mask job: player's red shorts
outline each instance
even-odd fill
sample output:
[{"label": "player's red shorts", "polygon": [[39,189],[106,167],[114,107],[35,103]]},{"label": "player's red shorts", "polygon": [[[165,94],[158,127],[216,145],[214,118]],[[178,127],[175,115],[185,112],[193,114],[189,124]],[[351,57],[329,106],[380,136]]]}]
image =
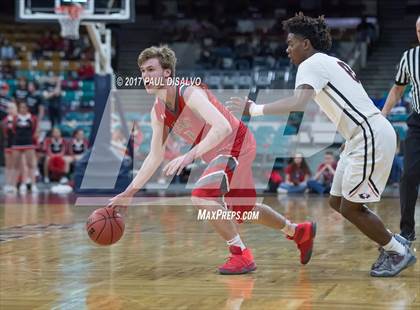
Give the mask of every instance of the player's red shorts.
[{"label": "player's red shorts", "polygon": [[[255,158],[256,152],[255,139],[247,139],[247,142],[238,158],[230,154],[221,154],[210,161],[207,167],[199,179],[196,183],[192,192],[192,196],[199,198],[216,201],[227,208],[240,214],[246,211],[250,211],[254,208],[256,201],[256,193],[252,170],[252,164]],[[237,221],[241,223],[242,219]]]}]

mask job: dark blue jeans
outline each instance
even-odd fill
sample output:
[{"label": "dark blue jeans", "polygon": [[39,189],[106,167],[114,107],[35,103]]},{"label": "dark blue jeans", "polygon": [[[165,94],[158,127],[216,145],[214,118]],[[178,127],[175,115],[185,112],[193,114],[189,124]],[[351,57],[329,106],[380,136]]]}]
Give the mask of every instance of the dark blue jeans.
[{"label": "dark blue jeans", "polygon": [[318,181],[314,180],[309,180],[307,183],[308,188],[312,191],[317,192],[315,193],[321,194],[328,193],[330,190],[331,189],[331,185],[327,184],[324,184]]},{"label": "dark blue jeans", "polygon": [[293,185],[289,184],[282,182],[284,183],[281,183],[279,187],[280,187],[287,190],[289,194],[290,193],[304,193],[307,187],[307,185],[300,184],[298,185]]}]

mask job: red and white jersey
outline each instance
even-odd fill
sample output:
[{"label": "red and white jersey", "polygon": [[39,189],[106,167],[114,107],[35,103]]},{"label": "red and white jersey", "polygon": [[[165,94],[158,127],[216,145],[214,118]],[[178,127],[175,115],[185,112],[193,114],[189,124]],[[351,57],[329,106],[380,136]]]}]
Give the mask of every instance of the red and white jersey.
[{"label": "red and white jersey", "polygon": [[[183,93],[188,85],[183,84],[177,88],[174,111],[169,108],[157,97],[154,104],[155,112],[158,120],[186,141],[188,144],[195,145],[201,142],[206,136],[211,128],[209,124],[187,106],[183,97]],[[245,125],[239,120],[225,107],[218,100],[207,87],[201,86],[207,95],[209,100],[228,121],[232,129],[232,133],[227,137],[218,145],[201,157],[207,162],[221,154],[229,154],[235,157],[239,157],[239,155],[246,152],[248,148],[255,147],[255,141],[252,134]]]},{"label": "red and white jersey", "polygon": [[66,144],[64,139],[62,138],[57,139],[52,137],[49,137],[45,139],[44,144],[44,149],[46,153],[48,156],[57,155],[65,155],[66,151]]}]

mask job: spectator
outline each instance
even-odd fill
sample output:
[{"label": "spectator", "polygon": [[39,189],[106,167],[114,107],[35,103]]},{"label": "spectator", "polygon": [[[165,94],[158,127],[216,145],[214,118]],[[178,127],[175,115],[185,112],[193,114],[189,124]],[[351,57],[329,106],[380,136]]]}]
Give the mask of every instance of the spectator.
[{"label": "spectator", "polygon": [[83,129],[76,129],[73,133],[72,138],[70,142],[69,149],[69,153],[71,157],[72,155],[72,160],[78,161],[81,157],[86,151],[88,147],[88,142],[85,138]]},{"label": "spectator", "polygon": [[319,194],[329,193],[332,183],[336,168],[336,163],[333,152],[327,151],[324,156],[324,162],[320,164],[315,175],[313,179],[309,180],[307,183],[309,189]]},{"label": "spectator", "polygon": [[281,175],[279,170],[275,169],[274,168],[271,172],[267,172],[265,176],[269,178],[268,188],[266,191],[271,193],[275,193],[280,184],[282,183],[283,179]]},{"label": "spectator", "polygon": [[13,126],[14,139],[12,147],[13,152],[14,172],[12,178],[12,186],[16,188],[19,181],[19,176],[21,177],[19,191],[22,194],[26,193],[27,189],[25,182],[26,170],[29,174],[31,185],[31,190],[33,193],[37,193],[38,189],[36,185],[36,171],[37,167],[35,150],[37,137],[36,136],[37,121],[36,116],[31,115],[25,102],[20,102],[18,105],[18,114],[14,117]]},{"label": "spectator", "polygon": [[15,72],[14,68],[9,64],[11,63],[2,63],[4,64],[0,65],[0,78],[1,80],[14,79],[15,77]]},{"label": "spectator", "polygon": [[52,173],[54,178],[57,179],[61,176],[60,183],[67,182],[65,175],[69,174],[69,166],[70,160],[65,157],[66,151],[66,144],[64,138],[62,137],[60,129],[58,127],[54,127],[51,133],[51,137],[47,137],[44,142],[45,159],[44,162],[44,183],[48,184],[50,181],[50,172]]},{"label": "spectator", "polygon": [[3,82],[0,86],[0,118],[1,120],[8,115],[8,109],[10,104],[13,103],[14,103],[14,99],[8,95],[9,93],[9,86],[7,83]]},{"label": "spectator", "polygon": [[27,81],[26,78],[22,77],[21,76],[18,80],[18,85],[14,93],[14,96],[17,102],[17,103],[24,102],[26,103],[26,100],[29,93],[27,85]]},{"label": "spectator", "polygon": [[53,76],[46,84],[45,89],[43,93],[43,97],[45,101],[48,108],[48,111],[51,124],[51,128],[61,125],[61,80],[59,76]]},{"label": "spectator", "polygon": [[5,162],[5,180],[4,193],[16,193],[17,189],[13,184],[13,173],[14,165],[13,158],[12,147],[14,140],[14,120],[17,114],[16,104],[11,101],[8,105],[8,111],[7,109],[8,114],[3,118],[2,123],[3,141]]},{"label": "spectator", "polygon": [[302,155],[298,153],[295,156],[292,162],[285,168],[286,181],[280,184],[279,188],[277,190],[278,194],[293,193],[303,193],[307,188],[307,182],[310,176],[310,171],[308,166],[305,160]]},{"label": "spectator", "polygon": [[369,45],[371,42],[375,40],[376,34],[375,26],[371,23],[367,21],[367,17],[363,16],[360,23],[357,27],[357,40],[363,42],[367,41]]},{"label": "spectator", "polygon": [[127,151],[127,142],[128,142],[123,132],[120,124],[114,124],[112,129],[111,140],[111,146],[113,146],[121,155],[125,155]]},{"label": "spectator", "polygon": [[[6,116],[8,115],[9,107],[15,101],[8,95],[9,91],[9,86],[7,83],[0,81],[0,121],[3,121]],[[2,148],[6,141],[5,142],[6,137],[4,137],[4,130],[0,130],[0,147]],[[5,154],[4,151],[3,154]]]},{"label": "spectator", "polygon": [[143,134],[139,125],[137,121],[133,121],[132,126],[132,133],[134,150],[135,152],[139,151],[141,145],[143,141]]},{"label": "spectator", "polygon": [[0,59],[5,60],[14,60],[16,57],[15,48],[6,40],[4,40],[4,41],[1,48],[0,49]]},{"label": "spectator", "polygon": [[80,80],[84,80],[93,79],[94,77],[95,71],[93,66],[91,62],[87,59],[85,54],[82,54],[82,62],[80,67],[78,70],[78,77]]},{"label": "spectator", "polygon": [[42,120],[44,116],[45,112],[45,109],[43,104],[42,103],[41,97],[39,91],[35,82],[31,80],[28,84],[28,94],[26,100],[29,110],[32,115],[36,115],[38,120],[38,126],[37,130],[39,131],[39,124]]},{"label": "spectator", "polygon": [[73,133],[72,137],[69,143],[69,146],[68,151],[69,155],[67,156],[66,157],[66,161],[70,164],[69,171],[71,174],[74,170],[74,164],[81,158],[88,148],[88,142],[85,138],[83,129],[76,129]]},{"label": "spectator", "polygon": [[46,31],[38,43],[38,44],[40,51],[50,51],[54,49],[54,44],[51,31]]},{"label": "spectator", "polygon": [[52,36],[52,50],[55,51],[60,51],[64,50],[65,46],[64,40],[63,39],[59,34],[55,33]]}]

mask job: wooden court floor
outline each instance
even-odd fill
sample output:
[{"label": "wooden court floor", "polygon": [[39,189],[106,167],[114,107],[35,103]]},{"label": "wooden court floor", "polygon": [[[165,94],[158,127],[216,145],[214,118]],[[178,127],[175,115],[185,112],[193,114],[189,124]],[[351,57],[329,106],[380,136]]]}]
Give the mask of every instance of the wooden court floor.
[{"label": "wooden court floor", "polygon": [[[131,208],[128,215],[124,237],[112,247],[99,247],[91,243],[84,229],[85,220],[94,207],[75,207],[72,198],[39,195],[14,198],[0,197],[0,309],[420,309],[420,262],[395,278],[384,279],[370,278],[369,269],[378,254],[377,247],[327,206],[326,197],[268,197],[264,201],[296,222],[314,218],[319,224],[313,259],[308,266],[301,267],[294,244],[275,231],[261,226],[249,224],[242,225],[241,232],[246,244],[253,249],[258,269],[252,274],[236,276],[221,276],[216,273],[216,268],[227,256],[226,246],[212,230],[210,224],[197,220],[197,213],[185,198],[185,206],[169,206],[145,205]],[[399,213],[398,199],[390,198],[370,207],[379,214],[392,230],[398,231]],[[417,207],[417,230],[420,234],[420,213]],[[413,246],[418,248],[420,244],[418,239]]]}]

